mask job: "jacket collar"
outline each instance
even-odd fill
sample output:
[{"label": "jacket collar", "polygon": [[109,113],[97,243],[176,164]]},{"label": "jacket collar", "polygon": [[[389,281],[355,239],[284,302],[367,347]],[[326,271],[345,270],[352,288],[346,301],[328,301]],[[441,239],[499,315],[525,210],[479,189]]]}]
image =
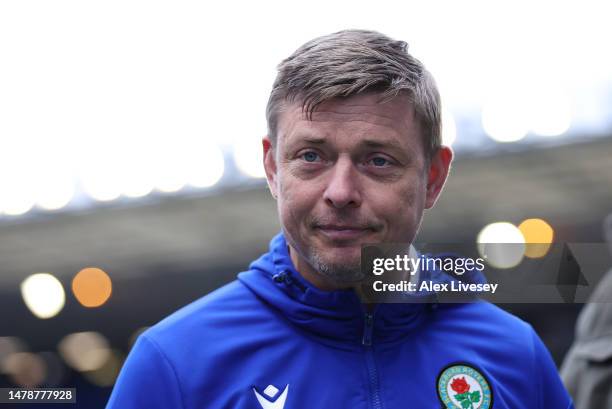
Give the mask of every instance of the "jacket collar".
[{"label": "jacket collar", "polygon": [[[238,274],[239,280],[259,297],[266,304],[279,312],[289,321],[308,335],[316,338],[321,342],[341,347],[353,347],[361,345],[366,329],[366,320],[367,310],[353,289],[329,291],[323,291],[315,287],[301,276],[292,263],[285,238],[281,232],[270,241],[270,251],[251,264],[249,271]],[[372,337],[372,344],[398,341],[412,333],[426,318],[431,311],[431,304],[411,303],[378,304],[373,312]]]}]

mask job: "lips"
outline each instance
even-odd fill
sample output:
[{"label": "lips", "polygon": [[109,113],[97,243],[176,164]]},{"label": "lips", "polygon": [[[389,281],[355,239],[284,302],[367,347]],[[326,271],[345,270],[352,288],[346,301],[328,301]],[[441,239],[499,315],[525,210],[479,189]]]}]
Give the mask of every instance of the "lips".
[{"label": "lips", "polygon": [[357,226],[344,225],[324,224],[316,227],[321,233],[330,239],[337,241],[344,241],[357,239],[369,233],[373,230],[367,227]]},{"label": "lips", "polygon": [[320,225],[316,227],[328,230],[365,230],[369,228],[360,226],[345,225],[325,224],[324,225]]}]

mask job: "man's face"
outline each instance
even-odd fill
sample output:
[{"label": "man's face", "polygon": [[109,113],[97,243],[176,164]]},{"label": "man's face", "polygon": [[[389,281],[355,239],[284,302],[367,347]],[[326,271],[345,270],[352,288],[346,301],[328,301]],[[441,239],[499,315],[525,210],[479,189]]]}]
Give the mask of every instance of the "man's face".
[{"label": "man's face", "polygon": [[329,100],[318,107],[311,120],[305,118],[300,103],[289,104],[279,116],[276,146],[272,147],[269,139],[264,138],[264,162],[272,194],[277,197],[280,220],[289,245],[292,258],[296,267],[305,277],[321,287],[337,288],[348,286],[363,279],[360,270],[361,245],[365,243],[394,242],[411,242],[417,233],[424,209],[433,206],[446,177],[451,156],[450,150],[444,148],[443,158],[433,157],[431,164],[427,164],[419,123],[406,96],[399,96],[384,104],[378,103],[379,94],[364,94],[344,99]]}]

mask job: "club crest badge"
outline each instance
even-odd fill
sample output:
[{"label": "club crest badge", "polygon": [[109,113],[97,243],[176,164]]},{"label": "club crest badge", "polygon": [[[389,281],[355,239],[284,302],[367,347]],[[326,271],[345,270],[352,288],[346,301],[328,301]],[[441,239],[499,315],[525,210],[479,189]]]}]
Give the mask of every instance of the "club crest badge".
[{"label": "club crest badge", "polygon": [[482,373],[469,364],[460,363],[450,365],[443,369],[437,380],[437,392],[444,409],[488,409],[492,408],[493,396],[490,384]]}]

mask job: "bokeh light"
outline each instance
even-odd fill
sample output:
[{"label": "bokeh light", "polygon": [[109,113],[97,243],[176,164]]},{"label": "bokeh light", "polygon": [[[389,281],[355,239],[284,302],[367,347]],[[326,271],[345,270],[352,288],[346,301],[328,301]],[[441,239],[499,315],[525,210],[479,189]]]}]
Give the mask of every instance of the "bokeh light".
[{"label": "bokeh light", "polygon": [[7,357],[5,363],[5,370],[12,382],[22,387],[36,387],[41,385],[45,379],[47,372],[44,360],[38,355],[28,352],[17,352]]},{"label": "bokeh light", "polygon": [[526,247],[525,256],[529,258],[540,258],[546,255],[550,248],[554,238],[554,229],[545,221],[538,218],[531,218],[523,221],[518,227],[525,239]]},{"label": "bokeh light", "polygon": [[0,172],[4,172],[0,176],[0,213],[12,216],[18,216],[26,213],[33,208],[35,202],[35,198],[31,191],[27,187],[29,182],[22,180],[19,174],[14,174],[19,170],[11,169],[2,170],[0,167]]},{"label": "bokeh light", "polygon": [[146,172],[146,167],[134,165],[134,166],[131,170],[124,173],[124,177],[122,181],[123,188],[122,189],[122,194],[127,197],[132,198],[138,198],[143,197],[151,193],[154,188],[154,181],[152,180],[151,173]]},{"label": "bokeh light", "polygon": [[57,278],[48,273],[38,273],[30,276],[21,283],[21,291],[22,297],[26,305],[33,314],[39,318],[44,319],[53,317],[61,311],[65,303],[65,294],[63,286]]},{"label": "bokeh light", "polygon": [[60,209],[66,206],[72,199],[75,193],[75,182],[69,169],[60,167],[57,163],[44,169],[38,176],[37,185],[37,195],[36,204],[43,209],[52,211]]},{"label": "bokeh light", "polygon": [[192,143],[191,149],[185,152],[184,162],[187,184],[194,187],[201,188],[207,188],[213,186],[220,180],[224,173],[225,167],[225,162],[224,155],[221,149],[216,145],[208,143],[203,140],[198,143]]},{"label": "bokeh light", "polygon": [[529,130],[529,124],[527,116],[524,110],[524,102],[520,97],[500,91],[500,94],[485,103],[481,114],[482,126],[487,135],[497,142],[506,143],[519,141],[525,137]]},{"label": "bokeh light", "polygon": [[[31,148],[25,138],[11,137],[0,131],[0,151],[3,153],[0,161],[0,213],[12,216],[16,216],[24,214],[30,210],[34,206],[36,199],[35,189],[38,172],[35,161],[32,157]],[[4,123],[9,121],[6,111],[2,110],[3,114],[0,123],[0,129],[3,128]],[[0,87],[3,93],[5,88]]]},{"label": "bokeh light", "polygon": [[87,267],[78,272],[72,280],[72,290],[75,297],[83,306],[92,308],[101,306],[109,299],[112,293],[112,281],[106,272],[99,268],[93,267]]},{"label": "bokeh light", "polygon": [[90,331],[86,332],[73,333],[66,336],[59,342],[58,349],[60,354],[66,363],[73,368],[79,371],[91,371],[99,369],[105,364],[111,353],[108,342],[104,336],[97,332]]},{"label": "bokeh light", "polygon": [[240,171],[246,175],[253,178],[261,178],[265,177],[265,172],[263,164],[263,156],[262,137],[251,137],[245,138],[234,144],[233,153],[236,164]]},{"label": "bokeh light", "polygon": [[511,268],[517,266],[523,259],[525,252],[525,240],[519,229],[511,223],[505,222],[496,222],[485,226],[480,232],[477,237],[477,245],[479,253],[486,261],[490,265],[496,268]]},{"label": "bokeh light", "polygon": [[572,120],[571,100],[567,93],[557,86],[546,85],[541,82],[532,86],[532,94],[526,100],[530,107],[531,116],[530,121],[530,129],[536,134],[543,136],[558,136],[566,132],[570,127]]},{"label": "bokeh light", "polygon": [[165,155],[155,172],[155,186],[157,190],[166,193],[176,192],[188,185],[199,188],[211,187],[219,181],[225,172],[225,162],[223,153],[219,146],[212,143],[201,137],[190,137],[184,136],[179,140],[175,140],[172,145],[158,146],[157,149],[164,149],[164,152],[158,152],[157,156]]},{"label": "bokeh light", "polygon": [[124,175],[120,172],[120,168],[113,163],[113,154],[104,155],[103,151],[90,158],[86,163],[82,158],[83,163],[80,170],[81,184],[85,192],[95,200],[105,202],[117,199],[121,193],[122,182]]},{"label": "bokeh light", "polygon": [[23,352],[26,348],[24,343],[19,338],[15,337],[11,337],[4,336],[0,338],[0,373],[6,373],[5,362],[6,358],[11,355],[18,352]]}]

